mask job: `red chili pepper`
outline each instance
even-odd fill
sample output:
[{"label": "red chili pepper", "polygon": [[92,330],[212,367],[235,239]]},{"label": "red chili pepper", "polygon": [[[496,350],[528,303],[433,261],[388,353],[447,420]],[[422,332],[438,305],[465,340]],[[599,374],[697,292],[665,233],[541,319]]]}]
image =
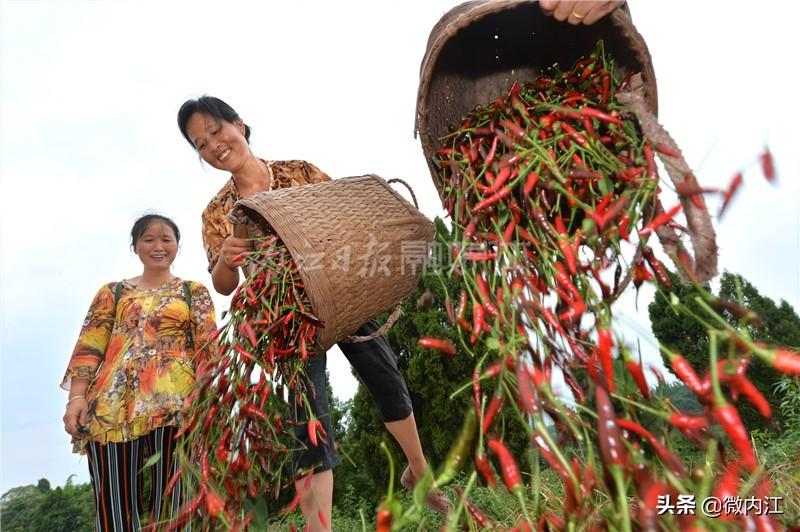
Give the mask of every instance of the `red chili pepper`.
[{"label": "red chili pepper", "polygon": [[490,462],[486,454],[480,449],[476,454],[474,460],[475,460],[476,468],[486,481],[488,486],[493,490],[496,488],[496,479]]},{"label": "red chili pepper", "polygon": [[598,417],[598,431],[599,445],[603,462],[607,467],[616,466],[621,466],[624,462],[625,455],[617,420],[608,392],[601,386],[595,386],[595,394]]},{"label": "red chili pepper", "polygon": [[[492,520],[482,512],[470,499],[466,498],[464,502],[470,515],[480,529],[486,529],[492,527]],[[457,485],[455,489],[459,497],[463,497],[463,491]]]},{"label": "red chili pepper", "polygon": [[678,428],[700,429],[704,429],[708,427],[708,419],[702,416],[692,416],[684,414],[672,413],[668,419],[668,423]]},{"label": "red chili pepper", "polygon": [[613,359],[611,351],[613,346],[613,339],[610,329],[598,328],[597,331],[598,337],[597,352],[606,381],[607,389],[611,392],[616,391],[613,371]]},{"label": "red chili pepper", "polygon": [[506,197],[510,194],[510,189],[507,184],[498,191],[487,198],[484,199],[474,206],[471,211],[475,213],[486,208],[502,199]]},{"label": "red chili pepper", "polygon": [[[714,490],[714,495],[718,500],[723,501],[727,499],[734,499],[738,497],[738,486],[740,481],[738,464],[734,461],[728,465],[720,477]],[[718,517],[723,521],[729,522],[734,519],[734,515],[725,511],[725,507],[723,504],[723,511]]]},{"label": "red chili pepper", "polygon": [[745,377],[731,379],[730,384],[733,392],[744,395],[748,400],[759,412],[764,418],[770,418],[772,414],[771,406],[764,395],[754,386],[750,380]]},{"label": "red chili pepper", "polygon": [[[498,191],[505,183],[512,174],[510,167],[503,167],[498,173],[495,179],[492,184],[487,190],[488,193],[494,193]],[[518,173],[519,170],[516,167],[515,169]]]},{"label": "red chili pepper", "polygon": [[597,109],[590,107],[584,107],[579,110],[579,113],[585,116],[590,118],[597,119],[603,122],[616,124],[621,125],[624,123],[620,119],[603,112]]},{"label": "red chili pepper", "polygon": [[203,481],[206,482],[210,479],[211,475],[211,471],[208,460],[208,453],[206,450],[201,457],[201,473]]},{"label": "red chili pepper", "polygon": [[500,461],[502,474],[505,483],[508,489],[513,492],[522,488],[522,478],[519,469],[515,460],[508,448],[500,441],[496,439],[490,439],[487,444],[490,451],[496,455]]},{"label": "red chili pepper", "polygon": [[756,462],[752,447],[749,438],[749,434],[743,424],[736,408],[733,406],[717,398],[713,410],[715,416],[722,427],[741,456],[744,465],[751,471],[756,468]]},{"label": "red chili pepper", "polygon": [[391,532],[392,528],[392,514],[389,510],[385,508],[378,509],[376,532]]},{"label": "red chili pepper", "polygon": [[498,136],[494,136],[491,147],[485,159],[484,163],[487,168],[490,166],[494,159],[498,142]]},{"label": "red chili pepper", "polygon": [[494,304],[489,291],[489,286],[483,273],[482,273],[476,277],[476,281],[479,293],[484,305],[486,312],[495,317],[500,317],[499,309]]},{"label": "red chili pepper", "polygon": [[678,354],[668,353],[668,357],[677,377],[698,397],[703,397],[707,393],[700,379],[692,367],[685,358]]},{"label": "red chili pepper", "polygon": [[623,214],[620,218],[620,222],[618,226],[620,237],[625,240],[629,240],[628,227],[630,223],[630,218],[627,214]]},{"label": "red chili pepper", "polygon": [[535,415],[541,411],[538,399],[532,387],[528,371],[524,362],[520,362],[517,366],[517,376],[520,404],[523,411],[531,415]]},{"label": "red chili pepper", "polygon": [[662,442],[658,440],[655,436],[639,424],[631,420],[618,417],[617,421],[620,427],[634,433],[647,440],[657,453],[666,466],[677,476],[683,478],[687,477],[686,471],[683,464],[678,457],[669,451]]},{"label": "red chili pepper", "polygon": [[655,144],[654,149],[661,154],[671,157],[675,159],[681,159],[682,157],[679,151],[674,150],[670,147],[663,144]]},{"label": "red chili pepper", "polygon": [[256,417],[265,421],[266,421],[267,417],[266,413],[258,409],[255,405],[246,404],[241,407],[240,411],[246,415],[250,415],[252,417]]},{"label": "red chili pepper", "polygon": [[786,349],[779,348],[774,351],[770,351],[762,355],[765,359],[775,370],[788,375],[800,375],[800,354]]},{"label": "red chili pepper", "polygon": [[641,394],[646,398],[650,398],[650,390],[645,377],[642,366],[638,363],[632,360],[629,360],[624,363]]},{"label": "red chili pepper", "polygon": [[571,126],[565,122],[561,122],[561,126],[564,131],[577,143],[581,146],[585,146],[587,144],[587,140]]},{"label": "red chili pepper", "polygon": [[761,163],[762,171],[764,175],[768,182],[773,183],[776,177],[774,166],[773,158],[769,148],[765,147],[759,158]]},{"label": "red chili pepper", "polygon": [[419,337],[418,344],[421,348],[432,349],[449,356],[455,356],[457,352],[455,346],[450,340],[431,337]]},{"label": "red chili pepper", "polygon": [[240,345],[239,344],[235,344],[232,346],[234,350],[236,350],[246,361],[251,362],[255,362],[255,359],[253,355],[246,350]]},{"label": "red chili pepper", "polygon": [[537,446],[542,455],[555,472],[563,479],[569,479],[569,473],[562,463],[557,459],[550,447],[539,432],[535,432],[531,438],[532,440]]},{"label": "red chili pepper", "polygon": [[647,174],[649,178],[655,178],[657,175],[657,170],[654,156],[651,148],[649,144],[645,144],[642,149],[643,153],[645,157]]},{"label": "red chili pepper", "polygon": [[207,512],[213,517],[216,518],[219,513],[224,510],[224,501],[221,496],[213,490],[209,489],[205,496],[205,500]]},{"label": "red chili pepper", "polygon": [[467,301],[467,294],[466,290],[462,290],[459,296],[459,301],[455,311],[456,315],[456,320],[464,320],[466,315]]},{"label": "red chili pepper", "polygon": [[477,262],[485,262],[490,260],[494,260],[497,256],[497,253],[493,252],[484,252],[472,251],[468,251],[464,253],[464,259],[468,261]]},{"label": "red chili pepper", "polygon": [[570,244],[563,221],[560,216],[555,216],[555,226],[558,233],[558,246],[564,256],[569,271],[572,275],[576,275],[577,271],[576,258],[573,250]]},{"label": "red chili pepper", "polygon": [[502,396],[498,395],[495,395],[490,402],[483,418],[482,429],[483,433],[487,433],[493,421],[495,416],[500,410],[502,408],[503,400]]},{"label": "red chili pepper", "polygon": [[231,432],[231,428],[227,428],[220,439],[215,451],[218,462],[223,463],[227,462],[229,452],[228,454],[227,442]]},{"label": "red chili pepper", "polygon": [[523,190],[526,197],[530,195],[537,183],[539,178],[538,174],[535,170],[531,170],[526,178]]},{"label": "red chili pepper", "polygon": [[470,240],[476,234],[477,230],[477,218],[473,217],[470,220],[464,231],[463,236],[465,240]]},{"label": "red chili pepper", "polygon": [[743,177],[741,171],[734,176],[734,177],[726,190],[723,194],[723,202],[718,215],[720,218],[727,208],[731,200],[741,185],[743,181]]},{"label": "red chili pepper", "polygon": [[643,255],[653,271],[658,282],[665,288],[671,288],[671,281],[665,267],[655,256],[653,251],[649,246],[645,246],[642,250]]},{"label": "red chili pepper", "polygon": [[167,495],[171,494],[175,486],[182,476],[182,472],[179,467],[178,470],[173,474],[168,483],[165,489],[164,493]]},{"label": "red chili pepper", "polygon": [[646,236],[656,229],[668,222],[682,209],[682,205],[679,203],[667,211],[658,215],[642,229],[638,233],[640,237]]},{"label": "red chili pepper", "polygon": [[317,425],[318,421],[312,416],[307,425],[307,431],[310,442],[312,446],[316,447],[318,446],[317,433]]}]

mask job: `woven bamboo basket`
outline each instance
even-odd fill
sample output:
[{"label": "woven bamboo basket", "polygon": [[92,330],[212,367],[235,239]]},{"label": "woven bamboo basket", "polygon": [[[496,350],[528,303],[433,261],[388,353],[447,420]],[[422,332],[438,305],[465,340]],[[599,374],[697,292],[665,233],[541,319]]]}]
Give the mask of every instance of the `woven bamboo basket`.
[{"label": "woven bamboo basket", "polygon": [[297,265],[315,314],[322,322],[317,338],[325,351],[335,343],[345,340],[367,321],[398,304],[415,289],[428,255],[434,232],[433,224],[412,205],[379,176],[367,175],[338,179],[317,184],[259,193],[238,201],[234,207],[233,218],[245,221],[246,234],[251,237],[262,236],[270,227],[281,238]]},{"label": "woven bamboo basket", "polygon": [[435,184],[441,195],[441,184],[432,162],[439,138],[447,134],[449,126],[460,123],[461,117],[477,105],[485,105],[503,94],[513,82],[533,80],[542,69],[558,63],[565,67],[594,50],[598,38],[603,38],[606,49],[615,59],[616,68],[621,76],[634,75],[633,84],[639,84],[650,109],[657,113],[657,90],[654,71],[647,45],[634,26],[628,13],[620,8],[591,26],[566,24],[544,14],[534,0],[479,0],[459,5],[444,15],[431,31],[421,67],[415,125]]}]

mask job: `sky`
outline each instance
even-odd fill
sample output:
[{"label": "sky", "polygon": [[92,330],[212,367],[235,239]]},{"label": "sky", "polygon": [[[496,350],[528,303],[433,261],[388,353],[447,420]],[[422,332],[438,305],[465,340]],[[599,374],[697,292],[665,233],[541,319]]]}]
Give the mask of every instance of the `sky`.
[{"label": "sky", "polygon": [[[252,151],[265,159],[307,159],[335,178],[369,173],[408,180],[430,219],[442,213],[413,125],[420,63],[430,29],[456,1],[229,2],[42,0],[2,0],[0,7],[0,184],[3,198],[0,231],[0,365],[2,375],[0,493],[45,477],[58,486],[74,473],[76,482],[88,481],[87,462],[72,453],[61,419],[67,394],[58,387],[90,301],[101,284],[138,275],[142,266],[127,244],[131,224],[141,214],[155,210],[173,218],[182,230],[181,250],[174,265],[176,275],[211,285],[200,240],[200,212],[228,176],[202,165],[176,128],[176,111],[185,99],[209,93],[229,102],[252,128]],[[721,268],[742,274],[769,298],[800,304],[800,236],[798,131],[795,6],[781,2],[679,1],[630,3],[634,21],[650,47],[659,87],[659,118],[681,147],[701,183],[724,188],[737,170],[744,170],[745,184],[717,228]],[[357,389],[346,361],[334,348],[328,359],[334,393],[345,400]],[[629,300],[624,305],[627,342],[640,336],[650,357],[655,351],[647,319]],[[767,184],[758,172],[757,155],[766,144],[773,151],[779,176],[777,187]],[[638,307],[644,310],[653,293],[642,291]],[[215,295],[218,312],[225,308],[226,299]]]}]

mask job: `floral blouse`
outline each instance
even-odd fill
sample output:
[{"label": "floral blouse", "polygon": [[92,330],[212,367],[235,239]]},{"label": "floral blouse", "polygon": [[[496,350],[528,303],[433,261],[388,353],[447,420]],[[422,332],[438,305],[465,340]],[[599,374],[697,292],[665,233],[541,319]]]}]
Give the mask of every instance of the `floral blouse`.
[{"label": "floral blouse", "polygon": [[[189,281],[191,296],[191,313],[185,298],[183,280],[176,278],[155,289],[141,289],[124,280],[115,315],[114,291],[117,283],[110,283],[99,289],[90,307],[61,385],[65,389],[70,389],[72,377],[90,378],[91,382],[87,391],[87,400],[89,404],[88,421],[84,437],[73,442],[75,452],[82,452],[87,439],[101,443],[131,441],[160,427],[179,425],[186,397],[192,392],[197,361],[206,354],[203,348],[206,339],[216,328],[214,307],[208,290],[199,282]],[[188,347],[189,331],[196,347]]]},{"label": "floral blouse", "polygon": [[[233,226],[227,217],[236,202],[241,199],[232,176],[228,181],[209,203],[202,215],[202,231],[203,243],[209,263],[208,269],[210,273],[218,260],[223,240],[233,234]],[[271,175],[270,190],[318,183],[330,180],[329,176],[310,163],[299,160],[289,161],[264,161],[267,165]]]}]

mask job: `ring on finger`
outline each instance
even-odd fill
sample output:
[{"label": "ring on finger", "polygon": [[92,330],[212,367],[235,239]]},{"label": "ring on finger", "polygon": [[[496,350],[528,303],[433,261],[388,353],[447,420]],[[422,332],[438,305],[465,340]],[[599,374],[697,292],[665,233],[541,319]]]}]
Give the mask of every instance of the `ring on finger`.
[{"label": "ring on finger", "polygon": [[571,12],[571,16],[575,18],[577,20],[582,20],[587,15],[583,14],[580,14],[574,11],[574,10]]}]

